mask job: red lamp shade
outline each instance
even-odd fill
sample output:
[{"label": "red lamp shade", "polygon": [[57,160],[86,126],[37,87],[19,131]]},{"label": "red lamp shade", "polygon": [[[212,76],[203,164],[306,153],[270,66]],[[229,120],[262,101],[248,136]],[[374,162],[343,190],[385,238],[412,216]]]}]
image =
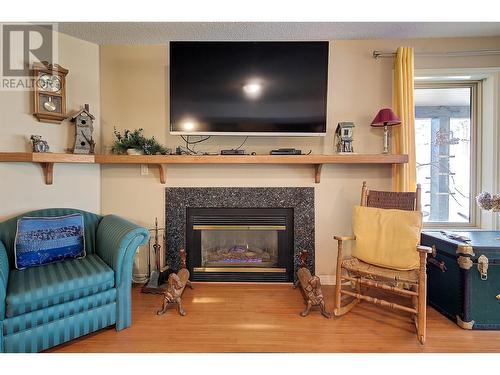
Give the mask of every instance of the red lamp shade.
[{"label": "red lamp shade", "polygon": [[376,127],[380,127],[397,125],[401,123],[401,122],[398,116],[389,108],[382,108],[378,113],[373,120],[371,124],[371,126]]}]

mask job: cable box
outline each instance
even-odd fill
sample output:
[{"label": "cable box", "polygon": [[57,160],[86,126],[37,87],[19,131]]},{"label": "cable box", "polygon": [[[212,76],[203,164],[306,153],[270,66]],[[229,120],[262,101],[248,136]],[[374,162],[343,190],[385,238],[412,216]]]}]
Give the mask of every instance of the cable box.
[{"label": "cable box", "polygon": [[231,149],[229,150],[221,150],[220,153],[222,155],[245,155],[245,150],[237,149]]},{"label": "cable box", "polygon": [[302,151],[294,148],[279,148],[281,149],[277,149],[271,150],[270,155],[301,155],[302,153]]}]

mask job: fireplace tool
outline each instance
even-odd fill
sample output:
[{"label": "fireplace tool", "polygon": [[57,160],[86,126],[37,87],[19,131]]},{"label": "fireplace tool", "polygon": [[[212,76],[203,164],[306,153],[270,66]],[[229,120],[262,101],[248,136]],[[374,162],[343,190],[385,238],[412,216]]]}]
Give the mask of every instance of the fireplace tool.
[{"label": "fireplace tool", "polygon": [[162,285],[167,279],[171,271],[166,268],[162,269],[160,262],[161,246],[159,242],[159,232],[163,231],[162,241],[165,243],[165,228],[158,228],[158,220],[159,219],[155,218],[155,227],[149,230],[154,233],[154,244],[152,245],[154,256],[154,269],[152,269],[153,265],[151,263],[151,240],[149,243],[148,250],[148,262],[149,278],[148,282],[144,285],[141,291],[144,293],[161,294],[163,293],[165,288]]}]

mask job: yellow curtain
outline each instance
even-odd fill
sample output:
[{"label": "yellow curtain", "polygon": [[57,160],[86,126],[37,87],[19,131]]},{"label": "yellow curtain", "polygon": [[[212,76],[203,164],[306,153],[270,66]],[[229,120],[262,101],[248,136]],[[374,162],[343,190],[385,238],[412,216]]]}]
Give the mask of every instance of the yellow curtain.
[{"label": "yellow curtain", "polygon": [[401,121],[401,125],[392,127],[392,145],[393,153],[398,154],[408,154],[409,159],[407,164],[393,165],[393,191],[415,191],[416,187],[416,166],[415,143],[414,110],[414,52],[412,47],[398,47],[394,63],[393,96],[393,110],[399,117]]}]

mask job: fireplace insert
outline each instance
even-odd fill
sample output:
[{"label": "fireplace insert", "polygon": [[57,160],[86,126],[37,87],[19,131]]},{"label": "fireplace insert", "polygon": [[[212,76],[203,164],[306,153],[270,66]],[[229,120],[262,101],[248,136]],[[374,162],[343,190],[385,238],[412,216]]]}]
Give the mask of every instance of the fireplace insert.
[{"label": "fireplace insert", "polygon": [[186,249],[188,257],[187,267],[191,273],[193,281],[264,281],[289,282],[293,280],[293,209],[289,208],[187,208],[186,216],[187,220],[186,231]]}]

